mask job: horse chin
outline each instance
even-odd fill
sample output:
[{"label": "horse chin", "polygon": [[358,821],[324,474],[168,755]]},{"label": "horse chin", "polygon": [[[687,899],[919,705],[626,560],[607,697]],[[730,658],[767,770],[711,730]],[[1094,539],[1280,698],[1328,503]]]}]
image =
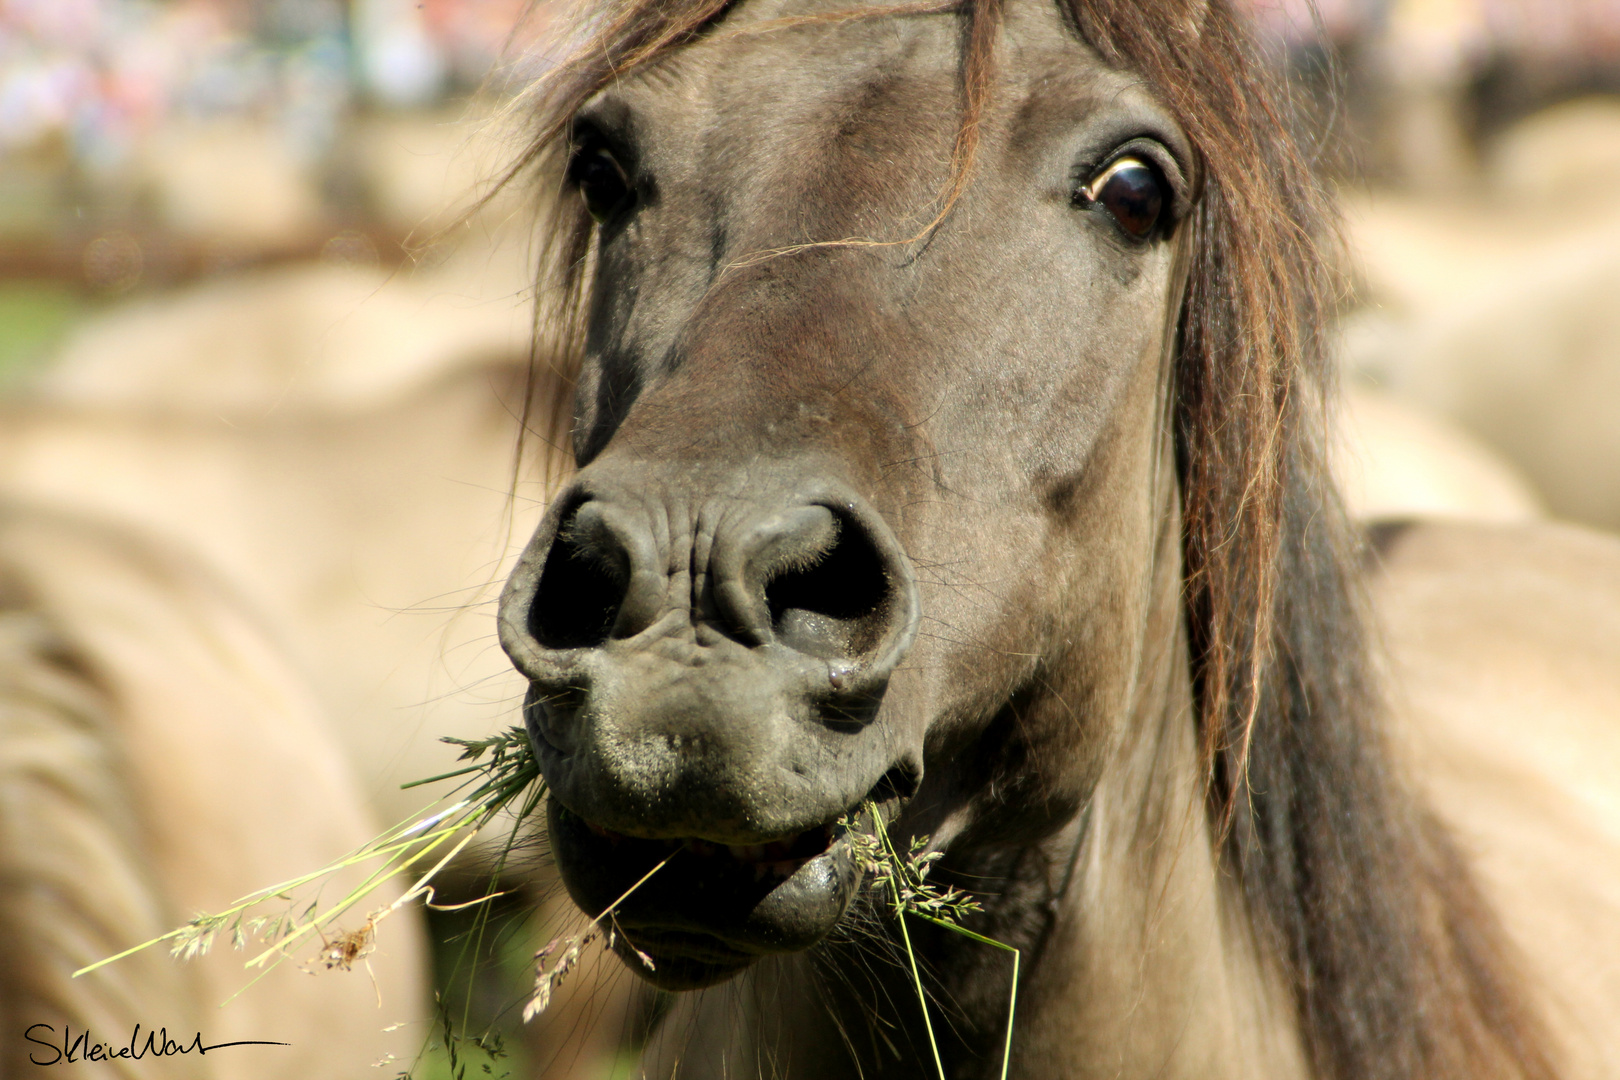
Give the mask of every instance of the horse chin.
[{"label": "horse chin", "polygon": [[591,914],[614,910],[602,923],[615,951],[627,966],[657,987],[672,991],[696,989],[723,982],[762,957],[804,950],[822,940],[842,918],[858,890],[861,874],[851,846],[838,823],[831,822],[767,844],[730,846],[697,838],[648,839],[630,836],[593,825],[552,798],[547,802],[551,847],[565,887],[578,907]]}]

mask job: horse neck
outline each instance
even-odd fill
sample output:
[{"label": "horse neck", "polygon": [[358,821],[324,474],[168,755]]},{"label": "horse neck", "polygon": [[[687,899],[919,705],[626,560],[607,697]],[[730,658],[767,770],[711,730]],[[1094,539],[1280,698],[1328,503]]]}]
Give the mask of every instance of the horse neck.
[{"label": "horse neck", "polygon": [[1021,991],[1014,1041],[1014,1074],[1029,1077],[1291,1077],[1308,1075],[1292,1002],[1255,943],[1239,889],[1219,864],[1197,737],[1185,637],[1177,630],[1144,674],[1138,712],[1070,837],[1075,864],[1051,904],[1052,919]]},{"label": "horse neck", "polygon": [[[1179,518],[1171,501],[1164,508],[1134,689],[1120,733],[1083,810],[1056,836],[1020,851],[994,853],[966,872],[1009,881],[974,929],[1022,948],[1024,968],[1014,1029],[1011,1075],[1024,1078],[1307,1076],[1293,1001],[1254,937],[1241,890],[1220,864],[1196,722],[1188,642],[1183,629]],[[947,933],[912,933],[934,969],[943,973],[942,999],[959,1003],[959,1030],[981,1033],[947,1072],[953,1080],[998,1075],[1007,1006],[1007,963],[1000,953]]]}]

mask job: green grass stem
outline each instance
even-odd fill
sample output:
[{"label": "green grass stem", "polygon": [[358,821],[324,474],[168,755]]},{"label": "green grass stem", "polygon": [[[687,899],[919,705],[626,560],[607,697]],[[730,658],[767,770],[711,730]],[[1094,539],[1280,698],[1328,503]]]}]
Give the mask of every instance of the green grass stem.
[{"label": "green grass stem", "polygon": [[[977,909],[977,905],[952,899],[959,895],[950,889],[941,890],[924,882],[930,856],[903,858],[894,847],[880,812],[875,805],[868,804],[882,856],[888,865],[885,872],[925,1025],[926,1032],[939,1080],[947,1080],[928,1008],[927,996],[905,919],[908,914],[921,918],[979,943],[1012,953],[1012,978],[1000,1079],[1006,1080],[1010,1069],[1011,1048],[1016,1015],[1021,953],[1018,948],[968,929],[952,919],[955,914]],[[953,917],[942,917],[921,909],[915,896],[935,901],[933,907]],[[901,885],[903,880],[908,885],[903,896]],[[926,845],[921,845],[913,850],[920,851]]]},{"label": "green grass stem", "polygon": [[[472,791],[441,810],[395,825],[367,843],[319,869],[242,896],[221,912],[201,915],[186,924],[73,972],[76,978],[161,942],[172,942],[175,954],[186,957],[208,951],[216,933],[229,930],[238,949],[246,942],[245,929],[272,944],[243,964],[261,969],[250,985],[287,957],[300,942],[328,927],[387,882],[407,873],[455,839],[454,843],[393,902],[371,914],[365,927],[369,933],[379,920],[420,897],[433,898],[432,881],[496,816],[525,794],[501,858],[502,865],[524,820],[538,807],[545,789],[522,728],[515,728],[486,740],[446,740],[462,746],[462,758],[474,764],[405,787],[461,776],[477,776],[442,798],[441,802],[472,785]],[[320,909],[316,900],[300,915],[293,914],[294,892],[370,860],[382,860],[363,880],[334,903]],[[244,929],[243,917],[255,906],[280,899],[290,904],[281,916],[251,920]]]}]

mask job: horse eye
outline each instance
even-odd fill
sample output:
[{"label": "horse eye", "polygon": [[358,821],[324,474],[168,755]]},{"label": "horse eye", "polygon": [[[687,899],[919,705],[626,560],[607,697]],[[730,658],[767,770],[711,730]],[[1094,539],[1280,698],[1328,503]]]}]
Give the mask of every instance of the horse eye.
[{"label": "horse eye", "polygon": [[1107,209],[1129,235],[1137,239],[1144,239],[1150,235],[1159,222],[1166,200],[1163,182],[1155,168],[1136,157],[1123,157],[1113,161],[1080,192],[1086,199]]},{"label": "horse eye", "polygon": [[628,202],[632,194],[632,189],[624,170],[612,153],[605,146],[588,144],[577,148],[568,165],[568,179],[578,188],[589,213],[598,223],[605,222]]}]

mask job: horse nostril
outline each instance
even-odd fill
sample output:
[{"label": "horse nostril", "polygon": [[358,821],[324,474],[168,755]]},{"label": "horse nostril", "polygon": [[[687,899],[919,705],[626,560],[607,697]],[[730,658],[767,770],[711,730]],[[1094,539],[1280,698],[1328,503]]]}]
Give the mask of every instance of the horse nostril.
[{"label": "horse nostril", "polygon": [[628,578],[628,554],[587,503],[564,518],[546,559],[529,614],[529,630],[543,647],[554,649],[589,648],[606,642],[625,598]]},{"label": "horse nostril", "polygon": [[779,642],[795,650],[824,659],[859,656],[876,646],[884,633],[892,588],[881,556],[865,530],[856,522],[841,517],[831,546],[803,564],[780,567],[766,583],[764,593],[773,632]]}]

